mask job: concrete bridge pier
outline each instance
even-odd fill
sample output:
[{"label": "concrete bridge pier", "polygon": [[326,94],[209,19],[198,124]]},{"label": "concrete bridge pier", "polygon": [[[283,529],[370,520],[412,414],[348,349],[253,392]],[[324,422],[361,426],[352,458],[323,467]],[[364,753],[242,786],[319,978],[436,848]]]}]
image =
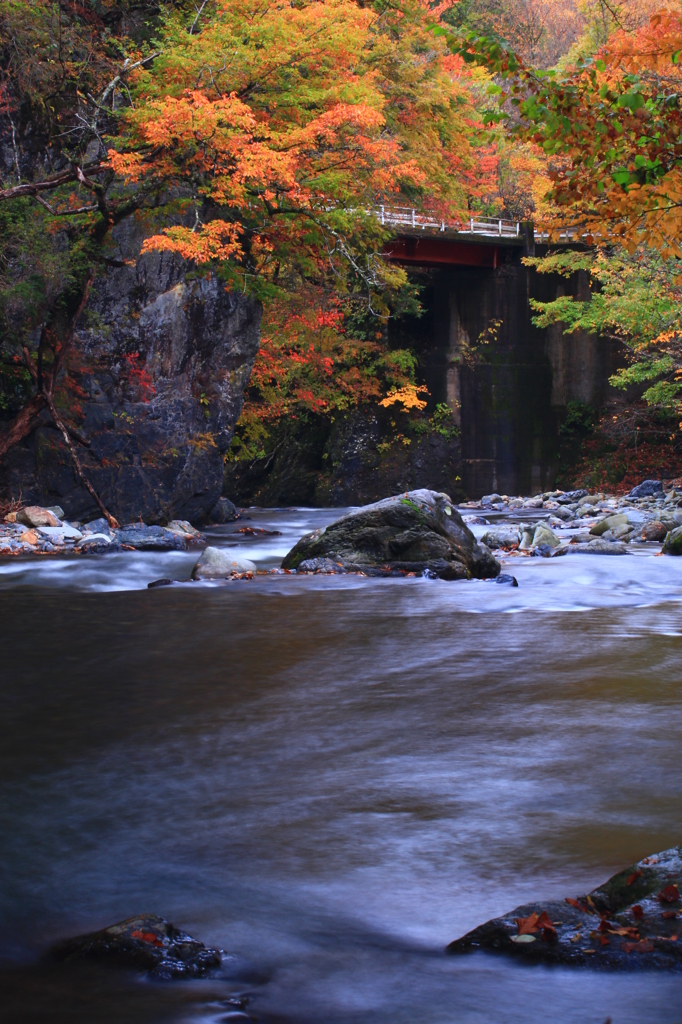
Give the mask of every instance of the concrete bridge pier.
[{"label": "concrete bridge pier", "polygon": [[504,494],[530,494],[553,488],[558,471],[559,428],[570,401],[599,406],[608,392],[608,378],[618,364],[618,350],[612,343],[581,333],[565,335],[559,326],[541,330],[532,325],[531,298],[547,301],[567,292],[586,299],[590,293],[585,275],[577,275],[569,281],[556,275],[541,275],[521,262],[533,239],[466,239],[443,236],[430,238],[422,233],[414,237],[400,236],[389,256],[404,264],[422,268],[428,283],[423,293],[427,314],[415,328],[421,340],[426,379],[433,405],[443,401],[453,409],[461,429],[462,483],[467,494],[474,497],[495,491]]}]

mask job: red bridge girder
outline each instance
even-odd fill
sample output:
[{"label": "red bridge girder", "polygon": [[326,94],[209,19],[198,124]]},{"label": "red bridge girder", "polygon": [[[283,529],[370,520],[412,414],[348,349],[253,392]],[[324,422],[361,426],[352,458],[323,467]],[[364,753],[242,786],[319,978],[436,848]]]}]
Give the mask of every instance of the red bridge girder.
[{"label": "red bridge girder", "polygon": [[450,238],[440,238],[431,236],[419,237],[406,236],[395,239],[384,247],[382,254],[385,258],[395,262],[425,266],[452,265],[475,267],[497,268],[499,261],[499,246],[488,242],[476,243]]}]

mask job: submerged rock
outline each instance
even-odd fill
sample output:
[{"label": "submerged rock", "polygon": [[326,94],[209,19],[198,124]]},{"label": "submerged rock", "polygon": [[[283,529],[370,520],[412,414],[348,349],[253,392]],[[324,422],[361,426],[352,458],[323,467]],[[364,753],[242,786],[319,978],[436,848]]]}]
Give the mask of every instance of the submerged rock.
[{"label": "submerged rock", "polygon": [[52,958],[62,961],[71,961],[79,959],[93,959],[145,971],[159,978],[192,978],[203,977],[211,970],[220,966],[223,954],[221,950],[208,948],[201,942],[184,933],[162,918],[152,915],[140,915],[98,931],[60,942],[49,952]]},{"label": "submerged rock", "polygon": [[199,580],[222,579],[246,573],[256,573],[256,565],[251,560],[227,550],[209,546],[203,551],[192,572],[192,579]]},{"label": "submerged rock", "polygon": [[131,523],[118,530],[114,530],[114,541],[120,544],[129,546],[139,550],[184,550],[187,546],[187,538],[185,534],[175,532],[159,526],[147,526],[141,523]]},{"label": "submerged rock", "polygon": [[303,537],[287,555],[282,564],[282,569],[298,569],[301,564],[313,559],[329,559],[347,571],[378,575],[409,572],[422,573],[427,570],[444,579],[491,578],[500,575],[500,565],[485,546],[479,545],[446,494],[423,489],[409,492],[386,499],[351,512],[324,529],[317,530]]},{"label": "submerged rock", "polygon": [[524,905],[473,930],[447,947],[447,953],[458,954],[474,950],[492,950],[519,956],[529,961],[539,961],[614,970],[653,969],[682,970],[682,954],[680,889],[682,885],[682,847],[675,847],[647,858],[620,872],[586,896]]},{"label": "submerged rock", "polygon": [[610,555],[622,555],[627,554],[627,545],[619,541],[610,541],[599,538],[586,542],[571,543],[565,548],[566,552],[573,554],[581,554],[579,553]]}]

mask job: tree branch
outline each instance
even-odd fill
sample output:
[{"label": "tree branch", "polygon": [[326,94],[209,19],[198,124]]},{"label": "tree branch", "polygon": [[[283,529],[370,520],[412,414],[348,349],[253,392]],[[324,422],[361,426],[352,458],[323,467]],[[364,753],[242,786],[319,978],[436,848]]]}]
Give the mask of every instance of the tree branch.
[{"label": "tree branch", "polygon": [[75,165],[68,170],[41,181],[23,184],[0,190],[0,201],[16,198],[25,195],[37,196],[41,192],[51,190],[69,182],[77,180],[89,187],[100,188],[85,177],[85,170],[90,175],[100,174],[111,170],[110,163],[98,163],[81,168]]}]

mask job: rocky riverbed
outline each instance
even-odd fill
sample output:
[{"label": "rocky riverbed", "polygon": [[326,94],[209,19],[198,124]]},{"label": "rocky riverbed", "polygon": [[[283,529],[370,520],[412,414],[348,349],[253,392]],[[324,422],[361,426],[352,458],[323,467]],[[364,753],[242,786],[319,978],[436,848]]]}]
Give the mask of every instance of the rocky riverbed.
[{"label": "rocky riverbed", "polygon": [[[528,498],[492,494],[460,506],[464,521],[472,525],[493,525],[479,539],[492,550],[504,551],[507,555],[555,557],[573,553],[616,555],[626,554],[630,546],[662,543],[665,554],[682,555],[682,489],[671,487],[666,491],[660,481],[648,480],[637,486],[629,495],[617,497],[603,493],[589,494],[588,490],[547,492]],[[505,516],[502,523],[491,524],[489,517]]]},{"label": "rocky riverbed", "polygon": [[[682,487],[664,487],[660,481],[645,481],[628,495],[618,497],[600,493],[552,491],[525,498],[494,494],[455,507],[447,495],[427,490],[408,492],[350,512],[320,531],[302,538],[281,563],[286,572],[324,574],[354,572],[367,575],[408,575],[424,573],[449,579],[498,576],[500,558],[555,557],[568,554],[620,555],[646,549],[673,555],[682,554]],[[259,571],[253,561],[235,552],[221,553],[204,531],[185,520],[173,520],[164,526],[132,522],[115,529],[102,517],[83,523],[66,519],[61,507],[29,506],[8,514],[0,525],[0,556],[73,555],[99,555],[130,551],[188,551],[196,547],[199,557],[190,576],[195,580],[250,575]],[[212,525],[228,523],[241,515],[228,499],[222,498],[211,515]]]}]

